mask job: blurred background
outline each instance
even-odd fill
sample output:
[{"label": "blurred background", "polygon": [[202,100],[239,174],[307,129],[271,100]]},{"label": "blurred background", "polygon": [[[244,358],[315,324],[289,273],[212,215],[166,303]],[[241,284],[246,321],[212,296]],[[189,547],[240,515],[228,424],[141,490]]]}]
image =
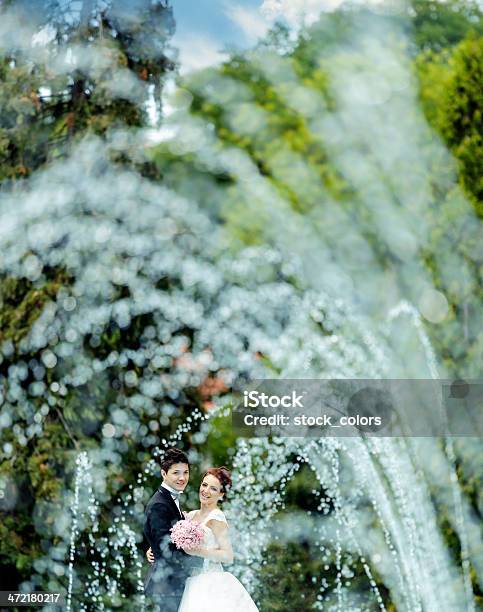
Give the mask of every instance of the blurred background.
[{"label": "blurred background", "polygon": [[235,485],[226,507],[239,549],[233,570],[251,592],[262,612],[321,610],[477,610],[482,603],[482,446],[477,438],[382,440],[245,440],[232,435],[230,412],[234,383],[252,378],[480,378],[483,353],[481,279],[483,25],[477,2],[424,0],[344,3],[313,0],[186,1],[136,0],[4,0],[0,1],[0,589],[64,591],[68,610],[150,609],[141,592],[146,563],[141,545],[143,507],[161,480],[157,460],[167,446],[176,445],[189,452],[193,473],[184,508],[196,508],[198,477],[208,465],[232,467]]}]

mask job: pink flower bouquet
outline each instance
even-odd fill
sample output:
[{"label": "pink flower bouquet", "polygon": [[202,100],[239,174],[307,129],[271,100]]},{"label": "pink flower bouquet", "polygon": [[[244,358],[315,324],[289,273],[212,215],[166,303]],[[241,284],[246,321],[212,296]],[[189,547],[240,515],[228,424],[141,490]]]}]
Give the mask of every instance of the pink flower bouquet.
[{"label": "pink flower bouquet", "polygon": [[177,522],[171,529],[171,541],[175,544],[178,549],[182,548],[186,550],[193,550],[200,546],[204,537],[204,531],[201,525],[187,518],[184,519]]}]

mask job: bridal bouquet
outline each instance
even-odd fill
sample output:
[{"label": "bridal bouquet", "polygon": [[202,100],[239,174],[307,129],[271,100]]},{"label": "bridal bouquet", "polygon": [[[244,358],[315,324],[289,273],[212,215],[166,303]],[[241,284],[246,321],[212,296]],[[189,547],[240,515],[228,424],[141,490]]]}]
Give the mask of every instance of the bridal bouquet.
[{"label": "bridal bouquet", "polygon": [[178,549],[182,548],[186,550],[192,550],[200,546],[204,537],[204,531],[201,525],[187,518],[184,519],[177,522],[171,529],[171,541],[175,544]]}]

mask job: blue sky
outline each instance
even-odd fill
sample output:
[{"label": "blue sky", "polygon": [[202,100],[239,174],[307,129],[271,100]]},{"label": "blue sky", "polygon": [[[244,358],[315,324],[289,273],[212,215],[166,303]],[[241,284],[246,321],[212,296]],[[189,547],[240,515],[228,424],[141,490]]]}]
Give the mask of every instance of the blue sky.
[{"label": "blue sky", "polygon": [[[260,37],[264,35],[274,20],[282,18],[288,23],[296,28],[303,22],[308,23],[315,21],[322,11],[329,11],[339,6],[343,0],[171,0],[176,22],[176,32],[172,42],[180,51],[181,72],[184,72],[216,63],[223,59],[222,51],[228,46],[245,48],[254,44]],[[373,1],[378,2],[382,0],[353,0],[357,2]]]},{"label": "blue sky", "polygon": [[233,43],[244,44],[244,35],[239,26],[228,16],[230,8],[238,6],[251,11],[254,15],[259,12],[262,0],[241,0],[235,2],[228,0],[171,0],[177,25],[177,34],[185,35],[194,32],[203,33],[222,43]]},{"label": "blue sky", "polygon": [[215,63],[223,58],[222,52],[227,46],[246,47],[254,43],[259,37],[265,33],[269,25],[269,20],[261,10],[263,0],[172,0],[172,4],[176,23],[176,32],[171,43],[180,50],[181,70],[186,71]]}]

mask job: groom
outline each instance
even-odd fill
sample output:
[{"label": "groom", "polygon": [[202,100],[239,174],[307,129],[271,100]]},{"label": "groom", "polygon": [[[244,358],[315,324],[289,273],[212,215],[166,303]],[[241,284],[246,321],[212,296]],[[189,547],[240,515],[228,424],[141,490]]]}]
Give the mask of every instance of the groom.
[{"label": "groom", "polygon": [[200,565],[200,559],[187,554],[181,549],[177,549],[170,539],[170,529],[178,521],[183,519],[179,500],[179,496],[187,486],[189,478],[189,464],[188,459],[184,452],[176,448],[170,448],[165,453],[161,463],[162,484],[147,504],[144,521],[144,534],[154,555],[154,562],[151,566],[145,584],[145,593],[155,601],[163,612],[177,612],[187,578],[191,567]]}]

